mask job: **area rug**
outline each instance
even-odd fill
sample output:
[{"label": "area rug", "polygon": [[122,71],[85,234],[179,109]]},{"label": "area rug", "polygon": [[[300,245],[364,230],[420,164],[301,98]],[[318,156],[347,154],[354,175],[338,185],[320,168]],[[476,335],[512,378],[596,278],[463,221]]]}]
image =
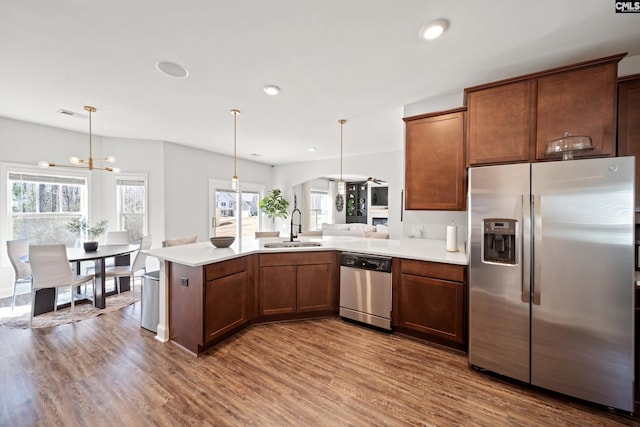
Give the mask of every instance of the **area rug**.
[{"label": "area rug", "polygon": [[[106,300],[106,308],[102,309],[96,308],[90,303],[77,304],[72,312],[70,308],[61,309],[57,311],[45,313],[35,316],[32,323],[31,328],[47,328],[84,320],[119,310],[133,303],[130,291],[128,291],[120,294],[109,296]],[[15,307],[14,314],[10,313],[4,317],[0,317],[0,326],[10,328],[29,329],[30,306]],[[139,288],[135,289],[136,296],[135,301],[140,300]]]}]

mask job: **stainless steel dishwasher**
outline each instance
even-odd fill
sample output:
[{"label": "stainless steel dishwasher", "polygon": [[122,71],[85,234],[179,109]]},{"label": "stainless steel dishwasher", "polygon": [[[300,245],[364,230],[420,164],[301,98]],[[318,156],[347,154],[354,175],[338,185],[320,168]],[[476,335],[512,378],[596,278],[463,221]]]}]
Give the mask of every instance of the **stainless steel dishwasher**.
[{"label": "stainless steel dishwasher", "polygon": [[340,302],[339,313],[341,317],[371,325],[391,331],[392,289],[391,258],[353,253],[342,253],[340,259]]}]

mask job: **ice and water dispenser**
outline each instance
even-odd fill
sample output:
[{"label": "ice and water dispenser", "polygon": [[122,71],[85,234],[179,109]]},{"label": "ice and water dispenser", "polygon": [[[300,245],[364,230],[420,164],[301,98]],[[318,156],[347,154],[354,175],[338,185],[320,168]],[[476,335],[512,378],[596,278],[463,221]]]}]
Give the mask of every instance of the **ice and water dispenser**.
[{"label": "ice and water dispenser", "polygon": [[513,219],[493,218],[488,218],[483,220],[483,234],[484,238],[483,245],[483,262],[512,265],[516,265],[516,227],[517,221]]}]

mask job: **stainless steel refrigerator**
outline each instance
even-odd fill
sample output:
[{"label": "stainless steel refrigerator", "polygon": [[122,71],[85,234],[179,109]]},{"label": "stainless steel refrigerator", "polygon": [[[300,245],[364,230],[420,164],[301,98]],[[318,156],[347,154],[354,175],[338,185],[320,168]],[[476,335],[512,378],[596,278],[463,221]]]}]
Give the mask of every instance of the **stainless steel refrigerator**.
[{"label": "stainless steel refrigerator", "polygon": [[629,412],[633,412],[634,349],[634,157],[605,158],[478,167],[469,169],[469,364],[561,393]]}]

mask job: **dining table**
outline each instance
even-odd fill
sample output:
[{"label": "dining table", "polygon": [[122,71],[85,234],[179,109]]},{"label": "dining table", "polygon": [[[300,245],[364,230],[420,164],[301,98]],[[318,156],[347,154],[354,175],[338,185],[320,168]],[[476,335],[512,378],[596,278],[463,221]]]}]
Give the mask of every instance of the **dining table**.
[{"label": "dining table", "polygon": [[[138,250],[139,244],[130,244],[128,245],[100,245],[96,251],[85,251],[83,247],[73,247],[67,248],[67,255],[69,262],[75,264],[75,274],[81,274],[82,262],[87,261],[93,261],[94,265],[95,287],[95,291],[93,297],[95,307],[102,309],[106,308],[106,259],[111,258],[115,258],[115,265],[130,265],[130,254]],[[42,289],[37,291],[34,310],[34,314],[39,314],[53,310],[55,303],[55,289]],[[130,289],[129,277],[120,277],[120,292],[125,291]]]}]

